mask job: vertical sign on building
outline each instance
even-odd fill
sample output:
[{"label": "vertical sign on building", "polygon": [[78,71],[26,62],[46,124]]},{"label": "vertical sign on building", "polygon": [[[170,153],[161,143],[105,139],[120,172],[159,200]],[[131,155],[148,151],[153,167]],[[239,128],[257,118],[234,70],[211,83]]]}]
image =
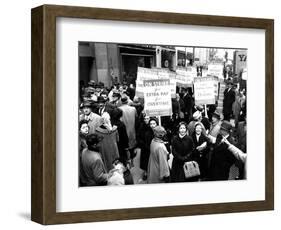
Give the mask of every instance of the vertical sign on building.
[{"label": "vertical sign on building", "polygon": [[243,70],[247,68],[247,51],[245,50],[241,51],[235,51],[234,58],[234,63],[235,67],[234,65],[235,74],[240,74],[240,72],[245,71]]}]

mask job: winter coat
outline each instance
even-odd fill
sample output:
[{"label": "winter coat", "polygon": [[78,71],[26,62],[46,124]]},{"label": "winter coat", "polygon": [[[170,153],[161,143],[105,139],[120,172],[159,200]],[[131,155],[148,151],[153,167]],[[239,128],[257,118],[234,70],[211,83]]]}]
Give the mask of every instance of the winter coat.
[{"label": "winter coat", "polygon": [[182,138],[177,135],[173,137],[171,145],[172,145],[172,153],[174,157],[173,159],[171,173],[171,181],[174,182],[182,182],[186,181],[184,172],[183,167],[183,166],[185,162],[194,160],[192,154],[194,148],[194,144],[192,139],[190,136],[186,135]]},{"label": "winter coat", "polygon": [[[215,145],[213,151],[211,161],[209,179],[214,181],[219,180],[228,180],[229,176],[230,167],[235,163],[236,159],[235,157],[229,149],[227,144],[221,142],[222,138],[223,137],[219,134],[217,137]],[[233,141],[228,136],[227,140],[231,143],[233,143]]]},{"label": "winter coat", "polygon": [[100,153],[93,151],[89,150],[87,148],[83,150],[81,158],[81,164],[83,172],[83,176],[81,179],[83,185],[88,186],[106,185],[107,183],[107,176],[106,169],[102,160]]},{"label": "winter coat", "polygon": [[103,161],[105,165],[106,171],[109,172],[113,167],[112,163],[115,160],[120,157],[119,156],[118,145],[117,145],[119,138],[119,137],[116,125],[112,127],[114,128],[110,131],[107,129],[102,125],[96,129],[96,134],[101,137],[102,137],[102,141],[100,143],[101,154]]},{"label": "winter coat", "polygon": [[151,143],[150,148],[150,154],[148,166],[147,178],[147,182],[150,183],[164,183],[166,178],[170,176],[170,172],[168,163],[167,159],[168,155],[168,152],[163,141],[157,138],[154,138]]},{"label": "winter coat", "polygon": [[150,153],[150,145],[152,140],[154,136],[153,131],[149,126],[148,124],[142,123],[137,133],[137,141],[138,145],[137,146],[141,149],[140,164],[140,168],[146,171],[147,171],[148,164]]},{"label": "winter coat", "polygon": [[126,127],[127,134],[129,139],[129,148],[131,149],[135,147],[136,145],[136,134],[135,127],[137,115],[136,109],[134,107],[130,106],[127,104],[123,104],[123,105],[119,107],[123,112],[123,114],[121,118],[121,121],[123,121]]},{"label": "winter coat", "polygon": [[129,140],[128,139],[126,128],[125,124],[122,121],[118,120],[120,121],[112,122],[113,125],[117,126],[117,127],[119,138],[118,142],[117,142],[119,154],[120,156],[120,160],[125,166],[128,159],[129,160],[127,155],[127,151],[129,146],[128,145]]},{"label": "winter coat", "polygon": [[[197,138],[195,131],[192,136],[193,141],[195,149],[194,152],[193,156],[195,160],[196,161],[198,162],[200,170],[200,176],[201,178],[205,178],[207,174],[208,168],[209,147],[207,146],[208,142],[208,138],[204,135],[202,134],[200,135],[198,141]],[[205,143],[206,144],[206,148],[204,150],[200,151],[196,149],[198,147]]]},{"label": "winter coat", "polygon": [[235,91],[232,89],[229,90],[228,88],[224,91],[223,108],[223,114],[228,116],[232,114],[233,113],[232,108],[232,106],[235,100],[235,95],[236,97]]}]

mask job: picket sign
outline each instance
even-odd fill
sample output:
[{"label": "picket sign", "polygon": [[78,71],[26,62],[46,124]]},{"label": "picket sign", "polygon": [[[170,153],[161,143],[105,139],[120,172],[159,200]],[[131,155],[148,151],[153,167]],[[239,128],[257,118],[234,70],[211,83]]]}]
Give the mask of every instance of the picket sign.
[{"label": "picket sign", "polygon": [[223,71],[224,65],[220,63],[216,64],[212,63],[213,64],[208,64],[208,68],[207,75],[217,76],[217,77],[221,79],[225,78],[223,76]]},{"label": "picket sign", "polygon": [[148,80],[159,79],[158,70],[156,69],[152,69],[140,67],[139,66],[137,71],[136,88],[136,92],[135,96],[143,98],[144,96],[144,89],[143,82],[144,80]]},{"label": "picket sign", "polygon": [[208,76],[206,77],[198,77],[194,79],[194,88],[195,104],[202,104],[200,105],[207,104],[215,104],[216,98],[218,94],[218,77],[212,76]]},{"label": "picket sign", "polygon": [[168,79],[156,79],[154,80],[144,80],[144,109],[145,113],[149,116],[157,117],[166,116],[171,116],[172,114],[171,92],[170,87],[170,80]]},{"label": "picket sign", "polygon": [[176,72],[175,79],[176,77],[176,82],[178,86],[187,87],[192,87],[193,85],[194,78],[197,76],[197,72],[195,67],[190,66],[188,67],[177,67]]},{"label": "picket sign", "polygon": [[193,87],[193,81],[197,74],[195,67],[177,67],[176,72],[173,72],[166,68],[158,68],[154,67],[150,69],[151,68],[148,68],[138,67],[136,85],[136,96],[144,98],[143,92],[144,92],[143,80],[163,79],[170,79],[171,98],[175,98],[176,96],[176,86],[187,87]]}]

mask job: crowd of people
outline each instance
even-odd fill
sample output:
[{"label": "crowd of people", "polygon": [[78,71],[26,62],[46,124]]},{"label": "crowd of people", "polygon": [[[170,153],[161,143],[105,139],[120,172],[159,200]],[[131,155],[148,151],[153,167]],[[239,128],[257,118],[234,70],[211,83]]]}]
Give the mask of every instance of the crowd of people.
[{"label": "crowd of people", "polygon": [[[104,84],[91,81],[85,86],[81,85],[80,92],[79,123],[79,161],[80,165],[79,180],[80,186],[117,185],[124,185],[137,183],[131,173],[136,155],[140,157],[140,167],[142,171],[142,181],[146,183],[163,183],[197,181],[211,181],[235,179],[246,179],[246,134],[247,130],[246,115],[246,101],[245,90],[238,89],[231,81],[227,82],[227,86],[224,92],[222,113],[218,112],[217,105],[209,105],[205,107],[201,105],[195,105],[191,88],[177,88],[176,98],[172,98],[172,116],[158,118],[149,116],[144,112],[143,99],[135,96],[135,89],[133,85],[117,84],[108,89]],[[191,177],[187,177],[184,168],[185,162],[197,162],[201,174]],[[234,177],[230,177],[231,171],[234,166],[238,170]]]}]

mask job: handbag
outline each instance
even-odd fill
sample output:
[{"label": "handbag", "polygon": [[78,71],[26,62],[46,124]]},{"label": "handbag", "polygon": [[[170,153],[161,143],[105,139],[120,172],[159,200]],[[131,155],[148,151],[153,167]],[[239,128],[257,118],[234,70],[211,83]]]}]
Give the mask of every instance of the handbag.
[{"label": "handbag", "polygon": [[183,168],[185,176],[186,179],[191,178],[196,176],[200,176],[200,171],[198,163],[195,161],[188,161],[190,162],[185,162],[183,166]]}]

